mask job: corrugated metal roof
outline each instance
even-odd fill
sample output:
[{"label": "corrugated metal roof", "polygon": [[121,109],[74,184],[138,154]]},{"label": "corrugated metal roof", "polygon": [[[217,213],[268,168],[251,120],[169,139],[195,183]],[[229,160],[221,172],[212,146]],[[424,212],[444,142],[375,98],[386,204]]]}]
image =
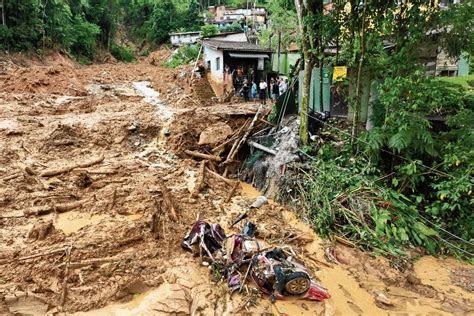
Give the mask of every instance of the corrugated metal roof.
[{"label": "corrugated metal roof", "polygon": [[211,47],[215,49],[229,51],[241,51],[256,52],[270,53],[274,52],[270,49],[264,48],[258,45],[252,44],[245,42],[222,41],[209,39],[204,39],[206,40],[202,40],[202,44],[206,46]]}]

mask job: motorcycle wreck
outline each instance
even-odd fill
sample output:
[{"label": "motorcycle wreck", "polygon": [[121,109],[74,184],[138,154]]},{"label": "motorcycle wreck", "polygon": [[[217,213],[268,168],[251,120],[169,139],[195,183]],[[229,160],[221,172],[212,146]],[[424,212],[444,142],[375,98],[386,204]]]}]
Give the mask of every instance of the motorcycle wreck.
[{"label": "motorcycle wreck", "polygon": [[303,264],[297,260],[296,255],[289,246],[277,247],[266,247],[254,237],[257,231],[255,223],[247,222],[240,233],[227,236],[221,226],[198,220],[193,226],[182,242],[183,249],[187,250],[200,257],[202,261],[209,265],[213,276],[218,280],[226,280],[231,293],[241,289],[246,281],[251,279],[258,289],[269,296],[273,303],[277,299],[284,299],[291,296],[303,299],[322,301],[330,297],[329,293],[311,277],[309,272]]}]

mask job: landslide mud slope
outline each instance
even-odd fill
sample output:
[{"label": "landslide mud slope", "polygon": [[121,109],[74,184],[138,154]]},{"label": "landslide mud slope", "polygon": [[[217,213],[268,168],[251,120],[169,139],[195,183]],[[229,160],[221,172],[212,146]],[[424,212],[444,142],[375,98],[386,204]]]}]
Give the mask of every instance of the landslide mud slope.
[{"label": "landslide mud slope", "polygon": [[[268,298],[253,290],[250,282],[242,294],[229,295],[225,284],[212,282],[207,268],[180,247],[181,240],[197,217],[219,224],[228,232],[238,232],[228,228],[235,217],[260,194],[244,183],[229,203],[224,202],[232,187],[216,178],[206,178],[205,185],[196,198],[190,196],[198,176],[199,163],[182,154],[183,149],[198,149],[199,133],[208,127],[225,123],[235,130],[244,118],[234,115],[256,112],[257,105],[220,105],[204,107],[195,100],[188,86],[189,75],[180,70],[163,69],[153,58],[136,64],[97,65],[85,67],[63,60],[47,65],[21,66],[5,61],[0,78],[0,314],[29,314],[40,315],[62,311],[84,315],[238,314],[341,315],[469,314],[474,311],[473,268],[454,260],[425,257],[403,273],[393,269],[388,261],[340,244],[320,240],[306,224],[277,204],[269,202],[249,218],[257,224],[260,238],[270,245],[290,245],[333,297],[322,303],[292,300],[271,304]],[[162,186],[169,190],[176,207],[177,221],[163,208]],[[328,261],[324,254],[328,248],[340,263]]]}]

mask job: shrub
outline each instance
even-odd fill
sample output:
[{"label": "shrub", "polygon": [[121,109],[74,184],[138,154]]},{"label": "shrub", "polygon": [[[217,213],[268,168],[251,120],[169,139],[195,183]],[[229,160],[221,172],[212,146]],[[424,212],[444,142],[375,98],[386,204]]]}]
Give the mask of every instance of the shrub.
[{"label": "shrub", "polygon": [[111,54],[118,60],[120,61],[127,62],[126,63],[135,61],[135,57],[133,53],[127,48],[123,46],[112,44],[110,50]]},{"label": "shrub", "polygon": [[181,65],[187,64],[195,60],[198,56],[199,52],[201,48],[200,45],[186,45],[177,49],[170,59],[164,63],[164,65],[171,68],[175,68]]},{"label": "shrub", "polygon": [[201,27],[201,37],[204,38],[214,35],[218,34],[219,33],[219,29],[216,25],[210,24],[209,25],[205,25]]}]

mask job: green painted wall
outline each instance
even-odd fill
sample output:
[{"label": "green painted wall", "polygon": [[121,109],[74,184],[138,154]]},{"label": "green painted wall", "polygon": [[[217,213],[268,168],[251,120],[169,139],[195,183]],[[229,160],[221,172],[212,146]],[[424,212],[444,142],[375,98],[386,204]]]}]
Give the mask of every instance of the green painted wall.
[{"label": "green painted wall", "polygon": [[[313,68],[311,79],[311,85],[309,105],[309,110],[312,110],[316,112],[320,112],[320,96],[319,98],[320,84],[319,75],[320,73],[319,68]],[[330,111],[330,90],[332,79],[332,69],[326,69],[324,66],[323,71],[323,111]],[[303,76],[303,71],[300,71],[299,76],[299,86],[298,101],[301,105],[302,88]]]},{"label": "green painted wall", "polygon": [[465,76],[469,74],[469,56],[463,55],[461,55],[458,65],[458,76]]},{"label": "green painted wall", "polygon": [[281,75],[289,75],[290,70],[290,66],[294,66],[299,58],[301,57],[299,53],[288,52],[290,53],[281,53],[280,56],[280,68],[278,68],[278,53],[272,54],[272,69],[274,72],[278,72],[278,69]]}]

